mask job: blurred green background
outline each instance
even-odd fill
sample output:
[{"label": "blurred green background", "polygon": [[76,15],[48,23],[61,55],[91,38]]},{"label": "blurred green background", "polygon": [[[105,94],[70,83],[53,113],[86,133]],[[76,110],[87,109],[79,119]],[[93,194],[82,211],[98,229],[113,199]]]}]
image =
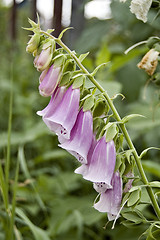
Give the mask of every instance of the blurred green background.
[{"label": "blurred green background", "polygon": [[[13,6],[6,6],[0,1],[0,102],[0,161],[3,168],[7,156],[9,106],[11,91],[13,95],[12,118],[11,149],[10,184],[10,202],[12,198],[12,187],[15,174],[16,162],[20,160],[20,168],[16,200],[17,212],[15,222],[15,239],[62,240],[82,239],[87,240],[116,240],[136,240],[145,230],[145,226],[139,225],[130,229],[125,228],[118,219],[115,229],[111,230],[112,222],[104,228],[107,221],[107,215],[98,212],[92,207],[96,194],[91,183],[84,180],[73,172],[79,166],[76,160],[64,150],[57,148],[58,141],[56,136],[48,130],[40,117],[36,115],[36,111],[43,109],[50,100],[39,95],[38,88],[38,79],[40,75],[33,66],[33,57],[25,52],[26,45],[29,39],[28,34],[22,27],[29,27],[27,17],[32,18],[31,1],[26,5],[17,8],[16,13],[15,36],[13,32]],[[148,49],[143,45],[134,49],[125,56],[124,52],[128,47],[153,35],[158,35],[160,29],[159,18],[154,20],[156,13],[155,9],[150,10],[147,24],[139,21],[130,13],[128,4],[123,4],[116,1],[111,1],[111,19],[101,20],[96,18],[85,19],[83,15],[84,3],[79,2],[79,8],[83,17],[83,28],[79,29],[76,24],[72,33],[67,32],[64,38],[64,42],[79,53],[91,52],[84,62],[85,67],[90,71],[103,62],[109,62],[107,66],[98,72],[97,78],[107,91],[111,97],[118,93],[124,94],[126,98],[122,101],[120,96],[115,99],[115,104],[121,116],[133,113],[139,113],[147,118],[136,118],[127,124],[131,137],[139,153],[144,149],[151,146],[160,147],[160,88],[151,82],[147,83],[149,77],[143,70],[139,70],[136,65]],[[151,150],[145,157],[143,165],[150,180],[160,180],[160,155],[159,151]],[[2,197],[0,195],[0,240],[5,239],[5,211]],[[149,217],[154,214],[151,208],[147,208],[146,213]]]}]

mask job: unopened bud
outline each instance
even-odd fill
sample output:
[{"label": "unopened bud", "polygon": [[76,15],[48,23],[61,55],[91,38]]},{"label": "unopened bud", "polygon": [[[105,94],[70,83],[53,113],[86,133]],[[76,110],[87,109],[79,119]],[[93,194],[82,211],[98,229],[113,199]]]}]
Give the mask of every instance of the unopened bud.
[{"label": "unopened bud", "polygon": [[32,53],[37,50],[38,47],[40,42],[40,34],[37,33],[33,35],[29,41],[27,45],[26,50],[27,52]]},{"label": "unopened bud", "polygon": [[51,40],[49,41],[42,46],[42,50],[39,56],[35,58],[34,64],[38,71],[42,71],[47,68],[48,68],[48,67],[51,62],[54,50],[55,45],[54,41]]}]

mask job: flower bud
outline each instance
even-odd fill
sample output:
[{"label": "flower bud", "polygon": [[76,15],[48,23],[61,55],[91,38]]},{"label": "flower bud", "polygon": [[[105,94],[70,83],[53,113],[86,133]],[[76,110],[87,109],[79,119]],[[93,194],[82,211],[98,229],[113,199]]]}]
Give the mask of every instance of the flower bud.
[{"label": "flower bud", "polygon": [[53,54],[55,45],[55,42],[52,40],[49,41],[42,46],[42,50],[39,56],[36,56],[34,63],[34,64],[38,71],[42,71],[48,67],[52,59]]},{"label": "flower bud", "polygon": [[59,67],[55,67],[53,64],[48,70],[46,73],[46,69],[41,73],[40,80],[39,91],[42,96],[46,97],[51,96],[54,91],[56,88],[60,80],[61,74],[61,72],[60,74],[61,68]]},{"label": "flower bud", "polygon": [[27,52],[32,53],[37,50],[38,47],[40,42],[40,34],[36,33],[31,37],[31,38],[28,43],[26,49]]}]

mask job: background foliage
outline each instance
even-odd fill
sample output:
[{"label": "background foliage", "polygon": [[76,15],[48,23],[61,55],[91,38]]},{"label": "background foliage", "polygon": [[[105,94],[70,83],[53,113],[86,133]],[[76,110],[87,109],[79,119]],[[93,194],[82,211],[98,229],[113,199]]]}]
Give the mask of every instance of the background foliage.
[{"label": "background foliage", "polygon": [[[40,118],[36,115],[36,111],[44,108],[50,100],[40,96],[38,92],[38,79],[39,75],[33,67],[33,58],[24,51],[28,40],[27,34],[21,27],[28,26],[27,19],[29,12],[22,8],[18,12],[18,20],[17,27],[18,37],[16,41],[12,42],[9,35],[9,17],[10,9],[0,6],[0,34],[1,38],[0,51],[1,58],[0,71],[0,106],[1,110],[0,123],[0,161],[3,169],[6,161],[8,140],[8,127],[10,92],[13,91],[12,121],[10,170],[9,175],[9,200],[11,205],[14,196],[15,184],[16,164],[18,160],[20,164],[16,200],[15,239],[56,240],[84,239],[88,240],[93,239],[100,240],[104,239],[135,240],[146,230],[142,224],[130,229],[126,228],[117,221],[116,228],[112,231],[110,222],[104,230],[107,220],[106,215],[98,212],[92,207],[96,194],[92,188],[92,184],[82,179],[83,178],[73,172],[78,165],[77,161],[65,151],[57,147],[57,137],[50,132]],[[152,9],[149,14],[149,21],[145,24],[139,21],[130,12],[127,5],[114,0],[111,4],[112,12],[112,19],[106,20],[91,19],[87,20],[82,34],[72,47],[79,53],[90,51],[89,57],[84,60],[84,64],[91,72],[95,66],[104,62],[109,62],[106,68],[104,68],[97,74],[97,78],[102,84],[111,96],[121,92],[126,98],[122,101],[120,96],[114,101],[122,117],[128,114],[135,113],[143,114],[147,118],[138,118],[128,123],[128,129],[139,153],[144,149],[151,146],[159,147],[160,137],[160,125],[159,88],[153,83],[146,84],[149,78],[143,70],[139,70],[136,65],[147,50],[143,45],[124,55],[124,51],[129,47],[139,41],[145,40],[152,35],[157,35],[160,29],[159,19],[154,20],[155,13]],[[150,180],[160,180],[160,167],[159,163],[160,155],[159,151],[149,151],[143,161],[143,165]],[[7,218],[1,194],[0,199],[0,239],[5,239]],[[152,208],[147,208],[144,213],[149,217],[154,214]]]}]

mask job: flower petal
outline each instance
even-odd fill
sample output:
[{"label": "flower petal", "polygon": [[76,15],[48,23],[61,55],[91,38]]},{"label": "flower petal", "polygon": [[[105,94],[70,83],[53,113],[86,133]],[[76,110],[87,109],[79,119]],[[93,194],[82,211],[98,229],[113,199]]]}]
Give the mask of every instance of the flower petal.
[{"label": "flower petal", "polygon": [[[57,67],[55,68],[53,64],[49,69],[41,82],[39,86],[39,91],[42,96],[46,97],[51,96],[54,91],[56,88],[60,80],[61,73],[60,75],[61,68],[59,67]],[[41,79],[43,77],[42,75]]]},{"label": "flower petal", "polygon": [[71,132],[71,134],[70,139],[59,145],[60,147],[65,149],[78,159],[81,163],[87,163],[87,156],[91,145],[93,132],[93,122],[92,115],[90,111],[83,112],[83,110],[81,109],[77,117],[76,123],[75,124]]},{"label": "flower petal", "polygon": [[90,162],[86,165],[84,170],[83,173],[83,178],[90,181],[95,182],[103,182],[107,184],[109,189],[110,187],[111,189],[111,181],[113,174],[115,166],[116,156],[115,146],[113,140],[109,142],[106,143],[105,136],[103,136],[97,143],[94,149]]},{"label": "flower petal", "polygon": [[80,90],[78,89],[72,89],[72,85],[65,93],[61,101],[58,106],[54,111],[52,110],[48,111],[46,115],[43,118],[44,122],[47,122],[49,127],[51,131],[54,131],[57,135],[66,138],[64,139],[69,139],[70,137],[70,133],[74,125],[78,114],[79,106],[80,94]]},{"label": "flower petal", "polygon": [[107,212],[108,214],[109,221],[115,219],[116,216],[119,212],[121,203],[122,195],[122,180],[118,171],[117,172],[113,174],[112,183],[111,183],[113,188],[111,189],[106,190],[106,192],[102,193],[98,202],[94,204],[94,208],[101,212]]}]

